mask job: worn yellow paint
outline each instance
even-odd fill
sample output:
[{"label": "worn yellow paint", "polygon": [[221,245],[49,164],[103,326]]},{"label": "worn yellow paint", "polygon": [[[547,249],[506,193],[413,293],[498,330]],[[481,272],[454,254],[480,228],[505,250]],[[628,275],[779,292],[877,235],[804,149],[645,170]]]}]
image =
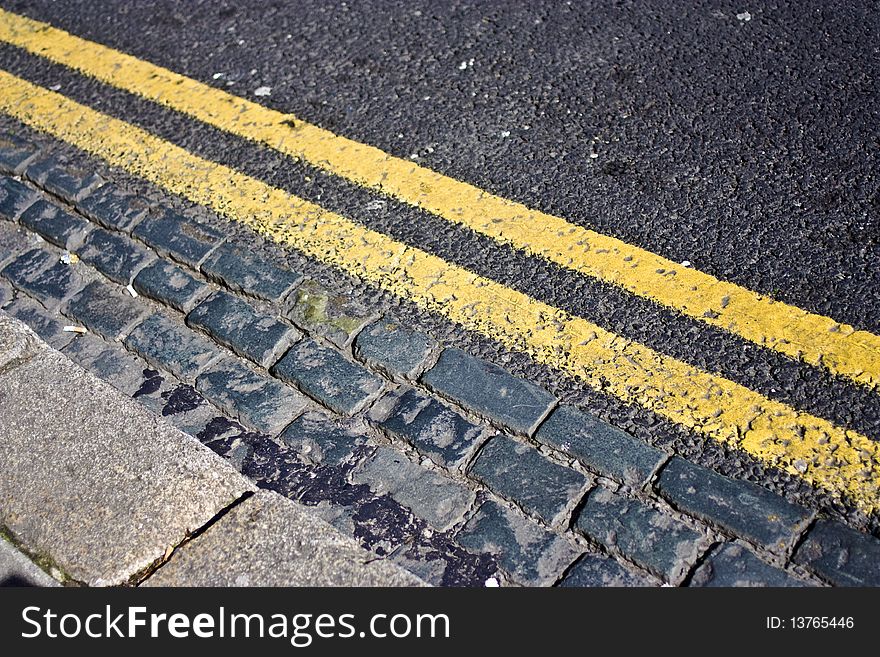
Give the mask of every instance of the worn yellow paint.
[{"label": "worn yellow paint", "polygon": [[613,284],[760,345],[876,389],[880,383],[880,337],[775,300],[669,260],[651,252],[500,197],[372,147],[350,140],[289,115],[264,107],[124,53],[78,37],[38,21],[0,10],[0,39],[21,48],[245,138],[264,144],[346,179],[414,205],[532,255],[539,255],[563,267]]},{"label": "worn yellow paint", "polygon": [[880,442],[766,398],[746,388],[611,333],[594,324],[359,225],[350,220],[230,168],[196,156],[141,129],[98,112],[0,70],[0,111],[174,193],[247,225],[263,235],[356,276],[470,329],[602,390],[730,446],[743,449],[765,463],[783,469],[837,495],[845,496],[868,514],[880,506]]}]

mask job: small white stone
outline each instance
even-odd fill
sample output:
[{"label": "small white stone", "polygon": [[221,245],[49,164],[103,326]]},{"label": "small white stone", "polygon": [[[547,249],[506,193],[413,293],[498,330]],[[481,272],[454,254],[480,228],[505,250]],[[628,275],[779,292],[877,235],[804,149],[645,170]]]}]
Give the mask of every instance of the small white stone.
[{"label": "small white stone", "polygon": [[749,12],[741,12],[736,15],[737,19],[741,21],[746,22],[751,20],[752,16]]},{"label": "small white stone", "polygon": [[269,96],[271,93],[271,87],[265,86],[261,86],[254,91],[254,95],[261,97]]},{"label": "small white stone", "polygon": [[485,582],[485,587],[492,588],[499,587],[500,585],[498,579],[494,577],[489,577]]},{"label": "small white stone", "polygon": [[691,267],[692,264],[689,260],[685,260],[680,263],[683,267]]}]

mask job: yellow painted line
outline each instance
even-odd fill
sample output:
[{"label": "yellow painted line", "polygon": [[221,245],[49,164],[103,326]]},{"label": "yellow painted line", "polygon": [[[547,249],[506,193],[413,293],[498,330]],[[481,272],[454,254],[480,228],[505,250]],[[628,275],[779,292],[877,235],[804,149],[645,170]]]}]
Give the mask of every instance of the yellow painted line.
[{"label": "yellow painted line", "polygon": [[644,406],[659,415],[730,446],[742,449],[769,465],[776,466],[834,494],[845,496],[868,514],[880,506],[880,442],[767,398],[742,386],[625,339],[598,326],[362,226],[350,220],[230,168],[196,156],[141,129],[98,112],[0,70],[0,111],[161,187],[251,227],[260,234],[346,272],[500,343],[628,402]]},{"label": "yellow painted line", "polygon": [[880,382],[880,336],[772,299],[669,260],[651,252],[500,197],[377,149],[334,134],[287,114],[270,109],[121,52],[81,38],[38,21],[0,10],[0,36],[1,40],[242,137],[264,144],[326,171],[418,207],[533,255],[538,255],[571,270],[605,281],[760,345],[876,389]]}]

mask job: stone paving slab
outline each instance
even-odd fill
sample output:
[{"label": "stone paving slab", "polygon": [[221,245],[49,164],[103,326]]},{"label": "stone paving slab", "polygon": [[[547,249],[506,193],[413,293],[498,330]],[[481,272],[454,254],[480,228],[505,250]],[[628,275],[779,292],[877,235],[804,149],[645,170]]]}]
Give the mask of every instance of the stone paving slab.
[{"label": "stone paving slab", "polygon": [[375,559],[374,555],[302,506],[270,491],[261,491],[232,509],[202,534],[184,545],[143,584],[148,587],[167,586],[422,586],[424,582],[389,561]]},{"label": "stone paving slab", "polygon": [[122,584],[156,561],[253,486],[193,439],[156,417],[46,345],[21,323],[0,312],[0,397],[3,409],[0,432],[0,524],[32,553],[48,555],[72,579],[95,585]]}]

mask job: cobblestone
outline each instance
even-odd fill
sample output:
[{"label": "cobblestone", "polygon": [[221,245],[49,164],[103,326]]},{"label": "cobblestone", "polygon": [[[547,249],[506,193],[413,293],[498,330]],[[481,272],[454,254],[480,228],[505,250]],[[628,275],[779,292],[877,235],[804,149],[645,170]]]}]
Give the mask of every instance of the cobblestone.
[{"label": "cobblestone", "polygon": [[422,376],[422,380],[427,386],[445,396],[517,433],[531,435],[540,421],[556,401],[552,395],[542,388],[517,377],[497,366],[473,357],[458,349],[448,347],[442,353],[437,363]]},{"label": "cobblestone", "polygon": [[599,487],[590,493],[575,522],[576,528],[588,537],[611,549],[616,549],[623,555],[642,567],[672,583],[678,583],[686,574],[689,568],[696,560],[705,546],[704,536],[668,515],[639,501],[618,495],[603,487]]},{"label": "cobblestone", "polygon": [[436,529],[442,531],[450,528],[459,522],[475,500],[475,492],[444,475],[413,463],[397,450],[380,446],[372,456],[353,471],[352,482],[369,484],[371,490],[378,495],[388,494],[401,504],[411,509],[416,516],[426,520]]},{"label": "cobblestone", "polygon": [[438,401],[412,388],[407,388],[396,400],[390,414],[379,423],[384,430],[397,437],[408,442],[439,465],[451,468],[459,467],[468,461],[483,434],[483,428],[468,421],[459,414]]},{"label": "cobblestone", "polygon": [[491,439],[482,449],[470,470],[470,474],[485,484],[495,492],[511,500],[530,513],[536,514],[548,524],[552,524],[563,515],[570,506],[576,502],[588,480],[582,474],[553,462],[531,447],[506,436],[498,436]]},{"label": "cobblestone", "polygon": [[20,174],[26,167],[28,163],[38,151],[36,146],[13,135],[3,133],[0,137],[0,171],[7,173]]},{"label": "cobblestone", "polygon": [[88,192],[102,183],[101,177],[93,172],[68,165],[66,159],[57,155],[49,155],[34,161],[27,166],[25,174],[28,178],[41,187],[71,203],[83,198]]},{"label": "cobblestone", "polygon": [[73,297],[67,304],[65,312],[80,322],[89,329],[112,341],[121,337],[125,331],[145,314],[148,308],[116,287],[99,281],[93,281]]},{"label": "cobblestone", "polygon": [[428,358],[438,345],[429,335],[403,327],[395,318],[384,318],[364,328],[355,338],[354,349],[355,356],[372,367],[379,368],[393,377],[412,379],[417,377]]},{"label": "cobblestone", "polygon": [[3,309],[9,314],[25,323],[46,342],[55,349],[62,349],[76,337],[76,333],[63,331],[64,324],[58,316],[48,313],[39,303],[21,295]]},{"label": "cobblestone", "polygon": [[733,543],[725,543],[715,546],[690,579],[689,586],[702,587],[795,587],[808,584],[793,577],[784,571],[762,561],[743,546]]},{"label": "cobblestone", "polygon": [[259,255],[228,244],[222,244],[209,255],[201,266],[202,271],[210,278],[220,282],[233,290],[275,302],[282,300],[294,285],[302,278],[300,274],[277,266]]},{"label": "cobblestone", "polygon": [[305,280],[293,294],[293,303],[288,315],[293,322],[309,332],[323,337],[336,346],[341,348],[346,347],[361,328],[374,319],[375,315],[347,297],[333,294],[312,280]]},{"label": "cobblestone", "polygon": [[186,313],[202,298],[208,287],[177,266],[160,260],[156,260],[137,273],[132,284],[135,290],[147,297],[151,298],[182,312]]},{"label": "cobblestone", "polygon": [[519,584],[546,586],[554,583],[580,552],[573,542],[549,532],[520,514],[496,502],[490,500],[483,503],[474,515],[456,536],[457,540],[463,547],[479,553],[487,552],[493,555],[504,570]]},{"label": "cobblestone", "polygon": [[565,587],[591,588],[624,587],[646,587],[653,586],[652,582],[643,575],[632,572],[612,558],[597,554],[586,554],[577,561],[566,574],[558,586]]},{"label": "cobblestone", "polygon": [[205,331],[220,343],[228,347],[238,354],[264,367],[271,365],[286,348],[300,337],[299,332],[273,317],[259,313],[248,303],[224,292],[216,292],[198,305],[188,314],[186,322],[191,326]]},{"label": "cobblestone", "polygon": [[345,426],[321,413],[307,412],[298,418],[281,433],[280,439],[309,463],[316,465],[330,464],[337,465],[353,463],[357,455],[368,439],[366,434]]},{"label": "cobblestone", "polygon": [[147,214],[150,205],[145,201],[112,184],[106,184],[87,196],[76,204],[77,209],[85,215],[104,227],[119,231],[130,232],[133,226]]},{"label": "cobblestone", "polygon": [[38,194],[22,183],[9,177],[0,177],[0,217],[12,221],[16,221],[24,209],[25,209],[38,198]]},{"label": "cobblestone", "polygon": [[128,396],[134,396],[143,389],[145,381],[156,381],[159,375],[155,370],[151,370],[147,364],[139,358],[118,346],[109,344],[100,338],[93,335],[79,335],[62,350],[69,358]]},{"label": "cobblestone", "polygon": [[358,364],[350,362],[338,352],[307,339],[293,346],[288,352],[272,369],[273,374],[284,380],[293,384],[303,392],[340,414],[350,415],[361,409],[383,389],[383,381]]},{"label": "cobblestone", "polygon": [[539,428],[535,437],[537,441],[551,446],[577,459],[587,467],[604,476],[608,476],[633,486],[640,486],[647,480],[665,456],[664,452],[656,449],[624,432],[594,418],[570,406],[564,405],[556,409]]},{"label": "cobblestone", "polygon": [[306,404],[306,400],[292,389],[273,379],[258,374],[230,356],[214,364],[197,378],[196,387],[203,395],[226,410],[231,415],[242,423],[259,431],[274,435],[278,433],[302,411]]},{"label": "cobblestone", "polygon": [[82,260],[93,266],[109,278],[123,285],[128,285],[131,281],[134,274],[147,263],[156,257],[128,238],[97,227],[85,239],[83,245],[77,252]]},{"label": "cobblestone", "polygon": [[30,242],[29,235],[24,231],[14,225],[5,223],[0,223],[0,265],[4,264],[14,256],[19,254],[27,248]]},{"label": "cobblestone", "polygon": [[141,355],[147,362],[164,369],[189,382],[194,381],[196,376],[220,353],[214,344],[186,327],[180,322],[174,321],[161,314],[153,314],[135,327],[124,341],[126,346]]},{"label": "cobblestone", "polygon": [[83,237],[91,227],[90,223],[78,216],[67,212],[58,206],[41,199],[28,207],[20,216],[20,223],[35,232],[48,241],[63,249],[76,249],[82,242]]},{"label": "cobblestone", "polygon": [[57,256],[44,249],[36,248],[21,255],[5,266],[2,273],[14,286],[40,301],[47,308],[55,307],[83,286],[87,279],[80,267],[63,264]]},{"label": "cobblestone", "polygon": [[704,520],[714,523],[740,537],[778,552],[784,552],[811,517],[811,513],[806,509],[790,503],[780,496],[752,483],[724,477],[706,468],[692,464],[675,456],[660,472],[657,485],[662,494],[676,507]]},{"label": "cobblestone", "polygon": [[839,586],[880,586],[880,540],[872,536],[849,528],[837,522],[821,518],[808,533],[794,555],[794,562],[801,564],[833,584]]},{"label": "cobblestone", "polygon": [[200,224],[169,210],[164,210],[159,213],[149,215],[134,227],[132,234],[154,248],[162,255],[166,255],[195,269],[208,253],[224,239],[224,235],[213,228]]}]

